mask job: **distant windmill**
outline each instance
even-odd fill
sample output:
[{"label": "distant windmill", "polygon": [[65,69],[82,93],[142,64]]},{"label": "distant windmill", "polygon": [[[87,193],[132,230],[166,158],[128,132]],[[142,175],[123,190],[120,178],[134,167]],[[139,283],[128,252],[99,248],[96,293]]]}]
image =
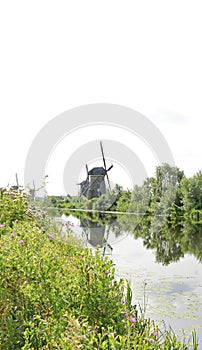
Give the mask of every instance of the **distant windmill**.
[{"label": "distant windmill", "polygon": [[111,189],[108,173],[112,168],[113,166],[112,164],[107,170],[106,163],[103,148],[102,142],[100,140],[100,144],[103,162],[104,167],[95,167],[90,170],[89,172],[87,164],[86,166],[87,178],[79,184],[80,186],[80,193],[81,197],[82,195],[88,198],[89,199],[98,197],[101,195],[106,193],[106,191],[105,176],[106,176],[109,189],[110,191]]},{"label": "distant windmill", "polygon": [[80,195],[82,195],[87,196],[87,192],[89,187],[89,177],[88,166],[86,163],[86,168],[87,176],[86,180],[85,180],[80,183],[79,182],[80,188]]}]

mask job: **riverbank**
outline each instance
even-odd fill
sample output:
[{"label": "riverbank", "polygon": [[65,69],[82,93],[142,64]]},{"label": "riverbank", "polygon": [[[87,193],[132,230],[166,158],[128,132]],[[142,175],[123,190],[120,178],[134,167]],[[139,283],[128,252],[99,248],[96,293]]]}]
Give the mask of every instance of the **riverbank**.
[{"label": "riverbank", "polygon": [[102,257],[97,253],[93,254],[90,249],[85,249],[71,235],[71,227],[67,225],[67,235],[62,235],[59,229],[43,211],[36,208],[34,204],[29,202],[29,198],[21,191],[5,190],[1,188],[0,197],[0,298],[1,302],[0,335],[0,348],[7,350],[18,349],[110,349],[198,349],[195,332],[191,336],[190,343],[184,344],[178,341],[174,333],[161,331],[152,320],[146,319],[137,310],[136,306],[132,304],[132,297],[129,285],[123,280],[118,281],[115,277],[115,269],[112,261],[107,258]]}]

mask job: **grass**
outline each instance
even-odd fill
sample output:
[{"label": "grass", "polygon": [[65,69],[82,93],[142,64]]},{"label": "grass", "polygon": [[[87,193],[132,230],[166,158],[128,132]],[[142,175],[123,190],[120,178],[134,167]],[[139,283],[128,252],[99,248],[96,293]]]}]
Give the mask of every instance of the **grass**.
[{"label": "grass", "polygon": [[196,332],[192,333],[189,343],[179,342],[172,331],[161,331],[151,319],[145,319],[143,313],[138,314],[136,306],[131,304],[132,295],[129,284],[122,280],[116,281],[114,264],[109,259],[82,247],[79,242],[72,238],[71,234],[61,235],[60,231],[46,215],[31,205],[23,192],[1,189],[0,196],[0,348],[4,350],[21,349],[25,350],[40,349],[86,349],[136,349],[140,350],[149,349],[198,349]]}]

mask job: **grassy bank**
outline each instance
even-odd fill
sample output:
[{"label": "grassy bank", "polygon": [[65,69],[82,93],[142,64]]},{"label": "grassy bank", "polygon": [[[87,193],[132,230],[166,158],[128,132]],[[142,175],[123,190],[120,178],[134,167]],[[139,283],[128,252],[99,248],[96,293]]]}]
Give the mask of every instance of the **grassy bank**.
[{"label": "grassy bank", "polygon": [[147,320],[137,312],[136,306],[131,305],[131,290],[123,280],[117,281],[114,276],[115,270],[112,262],[87,249],[82,248],[78,242],[71,237],[70,230],[67,226],[67,235],[61,235],[58,229],[48,217],[34,206],[23,193],[10,190],[0,189],[0,339],[0,348],[5,350],[18,349],[83,349],[87,350],[94,349],[197,349],[197,341],[193,332],[189,345],[178,341],[172,332],[161,331],[151,320]]}]

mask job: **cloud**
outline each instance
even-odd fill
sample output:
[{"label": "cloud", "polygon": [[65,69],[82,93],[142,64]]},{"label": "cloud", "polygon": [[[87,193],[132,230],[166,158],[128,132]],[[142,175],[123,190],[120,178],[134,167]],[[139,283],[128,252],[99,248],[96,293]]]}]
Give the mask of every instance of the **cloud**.
[{"label": "cloud", "polygon": [[188,124],[190,122],[190,118],[188,116],[178,113],[174,111],[168,110],[160,110],[150,115],[149,118],[151,118],[154,123],[157,122],[157,123],[160,122],[173,124],[180,125]]}]

